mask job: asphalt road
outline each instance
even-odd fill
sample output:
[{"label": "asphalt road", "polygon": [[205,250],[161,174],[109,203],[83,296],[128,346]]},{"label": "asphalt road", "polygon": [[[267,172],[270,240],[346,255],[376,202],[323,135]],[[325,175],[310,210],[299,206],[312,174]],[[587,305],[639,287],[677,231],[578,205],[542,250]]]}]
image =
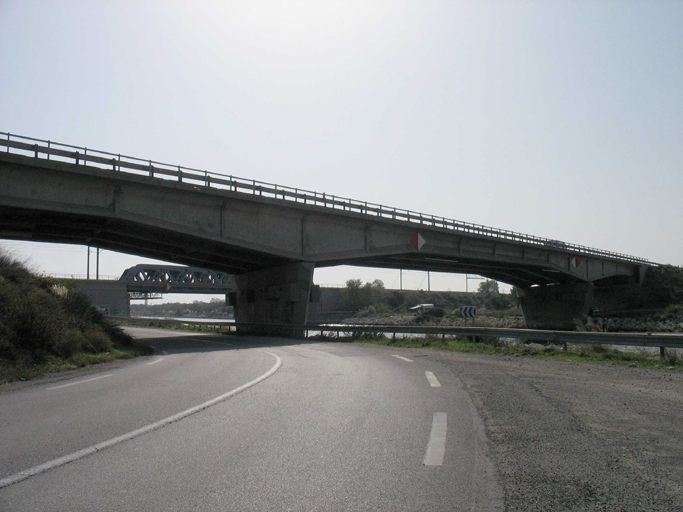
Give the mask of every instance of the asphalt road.
[{"label": "asphalt road", "polygon": [[0,510],[356,510],[683,511],[683,373],[666,369],[654,370],[451,353],[426,350],[227,336],[195,336],[160,330],[137,329],[133,333],[157,348],[154,356],[93,367],[37,381],[0,386]]},{"label": "asphalt road", "polygon": [[33,383],[4,387],[0,397],[0,510],[502,510],[503,492],[488,454],[485,427],[471,397],[458,375],[436,360],[378,347],[336,343],[303,343],[261,338],[180,335],[162,331],[135,329],[134,333],[156,347],[155,356],[102,366]]}]

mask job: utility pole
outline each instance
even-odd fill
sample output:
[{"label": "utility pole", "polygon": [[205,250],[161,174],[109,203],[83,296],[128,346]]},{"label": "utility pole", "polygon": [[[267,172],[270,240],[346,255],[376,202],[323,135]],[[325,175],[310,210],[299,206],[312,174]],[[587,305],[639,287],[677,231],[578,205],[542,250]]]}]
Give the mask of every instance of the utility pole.
[{"label": "utility pole", "polygon": [[98,248],[96,248],[96,280],[99,280],[99,272],[100,252],[101,250],[98,246]]}]

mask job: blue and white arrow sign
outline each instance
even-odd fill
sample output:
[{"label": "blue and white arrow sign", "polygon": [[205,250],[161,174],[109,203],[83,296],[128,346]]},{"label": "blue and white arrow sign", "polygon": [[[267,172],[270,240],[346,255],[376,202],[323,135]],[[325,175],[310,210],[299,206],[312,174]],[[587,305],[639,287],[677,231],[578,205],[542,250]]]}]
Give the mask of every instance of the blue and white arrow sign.
[{"label": "blue and white arrow sign", "polygon": [[460,307],[460,313],[463,318],[476,318],[477,316],[477,307],[475,306],[464,306]]}]

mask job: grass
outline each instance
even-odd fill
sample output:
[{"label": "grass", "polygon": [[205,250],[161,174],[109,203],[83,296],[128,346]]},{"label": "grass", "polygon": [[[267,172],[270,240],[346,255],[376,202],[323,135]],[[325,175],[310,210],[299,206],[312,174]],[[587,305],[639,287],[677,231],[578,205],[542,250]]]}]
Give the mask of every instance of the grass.
[{"label": "grass", "polygon": [[436,349],[456,352],[504,356],[511,357],[530,357],[548,360],[580,362],[590,362],[602,364],[633,366],[643,368],[660,368],[664,367],[683,370],[683,358],[675,351],[667,350],[664,359],[660,359],[659,355],[640,350],[636,352],[629,352],[621,351],[602,345],[585,345],[569,346],[566,353],[561,347],[549,344],[540,349],[528,346],[521,343],[509,344],[501,344],[494,338],[480,338],[475,343],[460,337],[447,337],[443,339],[439,336],[428,335],[422,338],[410,337],[389,337],[382,335],[353,338],[338,338],[356,343],[365,343],[395,347]]},{"label": "grass", "polygon": [[52,373],[62,372],[96,364],[106,363],[122,359],[130,359],[140,356],[149,355],[154,351],[149,346],[134,344],[132,346],[115,348],[108,352],[93,353],[89,352],[79,352],[65,358],[54,356],[46,358],[43,362],[24,361],[20,362],[4,360],[0,360],[0,385],[11,382],[30,380]]}]

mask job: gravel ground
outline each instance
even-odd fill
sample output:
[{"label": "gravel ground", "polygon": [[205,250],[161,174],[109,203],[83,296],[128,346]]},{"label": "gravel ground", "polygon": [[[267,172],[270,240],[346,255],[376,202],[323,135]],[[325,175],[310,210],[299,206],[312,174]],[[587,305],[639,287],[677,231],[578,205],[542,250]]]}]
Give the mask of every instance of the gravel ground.
[{"label": "gravel ground", "polygon": [[592,364],[440,353],[436,357],[461,379],[471,396],[485,423],[491,451],[504,490],[506,511],[604,510],[631,511],[683,511],[683,373],[666,370],[649,370]]}]

